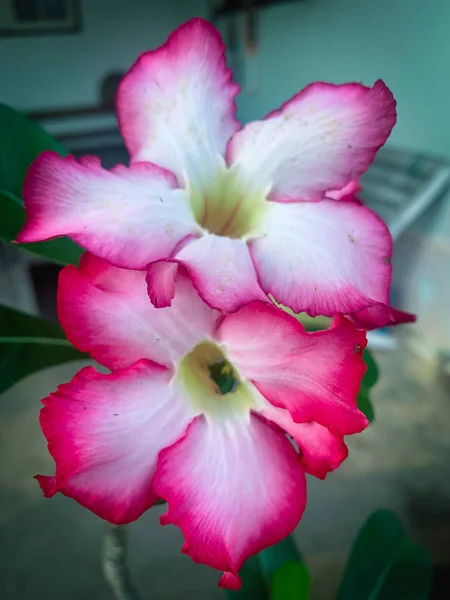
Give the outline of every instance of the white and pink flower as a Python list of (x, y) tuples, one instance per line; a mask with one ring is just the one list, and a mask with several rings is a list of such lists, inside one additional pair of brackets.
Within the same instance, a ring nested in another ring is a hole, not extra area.
[(226, 66), (225, 49), (218, 32), (204, 20), (193, 19), (174, 32), (160, 49), (143, 54), (123, 79), (117, 97), (117, 111), (120, 128), (131, 156), (131, 164), (105, 171), (96, 157), (62, 158), (51, 152), (41, 154), (28, 172), (24, 189), (27, 222), (17, 241), (32, 242), (65, 235), (117, 267), (146, 271), (149, 296), (156, 307), (169, 306), (173, 297), (176, 272), (180, 265), (189, 273), (198, 293), (211, 307), (230, 312), (249, 302), (267, 299), (267, 294), (296, 312), (305, 311), (311, 315), (352, 314), (360, 327), (382, 326), (387, 322), (410, 321), (412, 317), (389, 309), (392, 243), (386, 225), (368, 208), (351, 200), (359, 176), (366, 170), (389, 135), (396, 120), (395, 99), (381, 80), (370, 88), (357, 84), (336, 85), (313, 83), (263, 120), (241, 127), (235, 117), (235, 98), (239, 90)]
[[(67, 266), (59, 276), (58, 315), (70, 342), (113, 372), (105, 375), (88, 366), (46, 399), (39, 419), (57, 468), (55, 476), (36, 476), (47, 497), (61, 491), (112, 524), (133, 522), (160, 497), (168, 502), (168, 511), (160, 520), (180, 526), (186, 540), (183, 549), (194, 561), (204, 563), (224, 572), (219, 584), (236, 590), (240, 584), (238, 572), (247, 557), (281, 540), (297, 526), (306, 503), (305, 472), (322, 478), (344, 460), (348, 453), (342, 436), (360, 431), (367, 426), (367, 419), (356, 407), (356, 397), (365, 368), (362, 354), (366, 344), (365, 334), (343, 317), (336, 317), (330, 329), (307, 334), (295, 318), (267, 302), (255, 301), (231, 314), (222, 314), (204, 303), (184, 274), (177, 275), (172, 306), (156, 310), (148, 300), (144, 272), (117, 268), (87, 253), (78, 268)], [(225, 388), (218, 387), (217, 376), (225, 377)]]

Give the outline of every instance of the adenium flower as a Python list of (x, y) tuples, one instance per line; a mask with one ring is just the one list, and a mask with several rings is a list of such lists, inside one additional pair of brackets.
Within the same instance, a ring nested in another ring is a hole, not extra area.
[[(78, 269), (71, 265), (61, 271), (58, 294), (58, 316), (70, 342), (113, 372), (103, 374), (88, 366), (43, 401), (40, 422), (56, 465), (55, 477), (36, 476), (47, 497), (61, 491), (106, 520), (119, 524), (135, 520), (160, 497), (168, 502), (168, 510), (160, 522), (179, 525), (185, 537), (184, 551), (197, 561), (224, 572), (218, 585), (236, 590), (240, 584), (238, 571), (249, 556), (281, 540), (293, 530), (302, 516), (306, 500), (305, 472), (322, 478), (348, 456), (343, 436), (363, 430), (368, 420), (356, 406), (356, 397), (365, 368), (362, 353), (366, 344), (365, 334), (339, 315), (328, 330), (308, 334), (296, 319), (270, 303), (255, 301), (226, 316), (203, 303), (186, 275), (177, 276), (172, 306), (156, 310), (148, 300), (144, 271), (122, 270), (92, 255), (84, 255)], [(226, 378), (223, 388), (218, 387), (217, 376)]]
[(235, 99), (239, 89), (226, 65), (225, 48), (217, 31), (208, 22), (195, 18), (177, 29), (159, 49), (142, 54), (121, 83), (117, 97), (117, 112), (120, 129), (132, 159), (129, 167), (118, 166), (107, 172), (96, 157), (63, 158), (49, 151), (39, 156), (28, 172), (24, 188), (27, 221), (17, 241), (32, 242), (65, 235), (115, 266), (147, 272), (148, 292), (155, 307), (171, 305), (177, 269), (181, 264), (189, 273), (200, 296), (213, 308), (230, 312), (251, 301), (267, 299), (267, 295), (296, 312), (306, 311), (310, 315), (355, 314), (362, 328), (369, 310), (369, 324), (384, 325), (386, 318), (401, 316), (389, 311), (392, 243), (387, 226), (370, 209), (335, 192), (355, 185), (389, 135), (396, 121), (395, 99), (381, 80), (371, 88), (355, 83), (340, 85), (314, 82), (264, 119), (241, 127), (235, 116)]

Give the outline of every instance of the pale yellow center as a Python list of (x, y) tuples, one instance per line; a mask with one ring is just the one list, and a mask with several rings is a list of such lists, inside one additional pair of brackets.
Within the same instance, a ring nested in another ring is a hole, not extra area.
[(200, 343), (179, 362), (176, 376), (177, 383), (181, 385), (190, 398), (193, 406), (207, 415), (224, 416), (234, 413), (248, 413), (254, 404), (252, 395), (251, 384), (243, 381), (240, 375), (227, 359), (222, 349), (214, 343), (209, 341), (205, 341)]
[(236, 170), (222, 165), (206, 189), (199, 190), (189, 186), (189, 196), (191, 208), (195, 218), (199, 225), (210, 233), (225, 237), (247, 239), (256, 234), (263, 220), (270, 208), (270, 203), (266, 201), (267, 190), (254, 189), (240, 178)]

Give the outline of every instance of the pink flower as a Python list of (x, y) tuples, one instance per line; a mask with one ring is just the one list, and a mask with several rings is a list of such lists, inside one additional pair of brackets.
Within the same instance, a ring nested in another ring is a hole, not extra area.
[(358, 203), (362, 203), (361, 202), (356, 195), (362, 189), (360, 183), (358, 179), (351, 181), (342, 188), (338, 190), (330, 190), (326, 192), (326, 197), (333, 200), (340, 200), (353, 201)]
[(381, 80), (371, 88), (356, 83), (340, 85), (317, 83), (310, 85), (264, 119), (241, 127), (235, 117), (235, 99), (238, 89), (225, 62), (225, 48), (217, 31), (206, 21), (194, 19), (177, 29), (159, 49), (142, 54), (121, 83), (117, 98), (117, 111), (120, 128), (131, 156), (131, 165), (104, 170), (96, 157), (62, 158), (51, 152), (43, 153), (30, 168), (24, 187), (27, 221), (17, 241), (30, 242), (67, 235), (92, 253), (119, 267), (147, 271), (150, 298), (157, 307), (169, 306), (174, 293), (173, 281), (178, 265), (184, 265), (201, 297), (213, 307), (230, 312), (251, 301), (265, 299), (267, 293), (296, 312), (330, 316), (381, 307), (374, 311), (381, 319), (387, 310), (391, 272), (392, 239), (384, 223), (368, 208), (352, 201), (330, 199), (328, 191), (349, 187), (366, 170), (396, 123), (395, 99)]
[[(308, 334), (294, 318), (269, 303), (256, 301), (227, 316), (205, 305), (185, 275), (177, 276), (172, 306), (157, 310), (148, 301), (144, 272), (119, 269), (91, 255), (84, 255), (79, 269), (69, 265), (61, 272), (58, 296), (59, 318), (70, 342), (113, 371), (105, 375), (88, 366), (43, 401), (40, 422), (56, 465), (55, 477), (37, 476), (46, 496), (61, 492), (112, 523), (127, 523), (136, 519), (160, 497), (168, 501), (168, 511), (160, 521), (180, 526), (186, 541), (183, 549), (193, 560), (223, 571), (221, 586), (237, 589), (240, 584), (238, 572), (247, 557), (281, 540), (293, 530), (302, 516), (306, 500), (305, 471), (322, 478), (345, 459), (348, 451), (341, 436), (361, 431), (368, 421), (356, 406), (356, 397), (365, 368), (361, 355), (366, 343), (365, 334), (343, 317), (337, 317), (329, 330)], [(218, 372), (229, 383), (228, 392), (222, 395), (216, 384)]]

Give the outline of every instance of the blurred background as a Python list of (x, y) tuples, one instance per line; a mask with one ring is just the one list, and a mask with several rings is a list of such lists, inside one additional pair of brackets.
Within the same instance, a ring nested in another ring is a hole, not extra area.
[[(388, 143), (362, 180), (361, 198), (387, 221), (394, 238), (393, 305), (418, 314), (418, 324), (372, 334), (371, 342), (381, 373), (373, 397), (377, 419), (364, 433), (350, 440), (350, 456), (341, 468), (324, 482), (309, 479), (309, 505), (295, 536), (313, 575), (313, 600), (332, 599), (349, 546), (363, 520), (376, 508), (392, 508), (400, 514), (415, 540), (425, 544), (437, 566), (450, 564), (450, 412), (448, 408), (450, 373), (450, 73), (449, 0), (255, 0), (21, 0), (0, 0), (0, 101), (26, 113), (55, 135), (72, 154), (98, 154), (106, 167), (128, 160), (114, 117), (114, 92), (121, 77), (141, 52), (161, 45), (173, 29), (194, 15), (210, 19), (219, 28), (229, 49), (229, 62), (243, 90), (238, 100), (238, 116), (243, 123), (262, 117), (309, 83), (320, 80), (337, 83), (356, 81), (369, 85), (382, 77), (398, 101), (398, 122)], [(34, 374), (7, 392), (0, 400), (0, 600), (78, 599), (105, 600), (110, 596), (100, 574), (101, 521), (70, 500), (60, 497), (45, 501), (32, 475), (53, 472), (38, 422), (39, 400), (81, 367), (75, 364)], [(145, 598), (223, 598), (216, 585), (217, 573), (195, 565), (180, 553), (181, 535), (173, 528), (161, 528), (157, 520), (163, 509), (153, 509), (131, 527), (130, 562), (134, 577)], [(54, 319), (57, 268), (8, 245), (0, 247), (0, 302)]]

